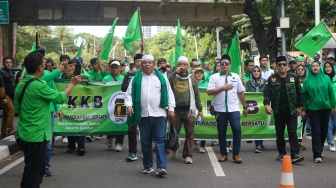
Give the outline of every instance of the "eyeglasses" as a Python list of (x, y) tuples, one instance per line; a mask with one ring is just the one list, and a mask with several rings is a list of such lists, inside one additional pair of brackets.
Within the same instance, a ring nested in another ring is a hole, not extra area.
[(255, 70), (252, 72), (260, 72), (260, 70)]
[(300, 71), (304, 71), (306, 69), (302, 68), (298, 68), (297, 70)]
[(277, 66), (287, 66), (287, 63), (278, 63)]
[(117, 69), (119, 67), (117, 66), (111, 66), (111, 69)]
[(219, 64), (227, 66), (228, 64), (229, 66), (230, 62), (222, 62)]

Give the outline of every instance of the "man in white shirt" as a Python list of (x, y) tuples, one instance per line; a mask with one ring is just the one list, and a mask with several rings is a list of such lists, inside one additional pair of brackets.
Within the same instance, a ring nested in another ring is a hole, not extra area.
[(240, 121), (239, 102), (239, 98), (243, 106), (243, 114), (245, 118), (247, 114), (247, 108), (245, 99), (244, 94), (245, 89), (241, 81), (240, 77), (236, 73), (230, 72), (231, 64), (231, 58), (227, 55), (223, 55), (220, 63), (221, 71), (211, 76), (210, 79), (207, 91), (208, 95), (215, 95), (214, 102), (214, 107), (216, 118), (218, 134), (221, 156), (218, 160), (219, 162), (223, 162), (228, 160), (228, 153), (226, 149), (226, 134), (228, 123), (229, 121), (233, 134), (233, 159), (235, 163), (242, 163), (242, 160), (239, 155), (240, 148), (241, 142), (241, 128)]
[(273, 74), (274, 74), (274, 70), (273, 70), (268, 67), (267, 68), (268, 62), (268, 57), (266, 56), (260, 56), (259, 60), (261, 71), (261, 75), (263, 79), (268, 80), (269, 77)]
[(136, 73), (132, 79), (125, 94), (125, 104), (127, 108), (128, 122), (130, 124), (139, 125), (140, 129), (140, 137), (143, 156), (144, 174), (149, 174), (154, 171), (153, 166), (152, 145), (152, 141), (154, 141), (156, 148), (157, 170), (157, 175), (166, 175), (167, 160), (166, 143), (167, 110), (169, 118), (173, 118), (174, 116), (175, 99), (168, 80), (162, 73), (155, 69), (154, 70), (155, 65), (153, 56), (147, 54), (142, 57), (141, 70)]

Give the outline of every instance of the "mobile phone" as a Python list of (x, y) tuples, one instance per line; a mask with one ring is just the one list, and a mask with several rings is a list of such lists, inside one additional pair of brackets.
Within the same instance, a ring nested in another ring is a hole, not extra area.
[(76, 76), (81, 74), (81, 66), (79, 62), (78, 61), (75, 65), (75, 69), (74, 74)]

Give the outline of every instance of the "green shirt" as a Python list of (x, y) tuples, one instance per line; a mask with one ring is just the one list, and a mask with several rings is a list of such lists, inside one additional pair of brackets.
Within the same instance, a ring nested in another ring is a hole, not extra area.
[(90, 81), (97, 82), (101, 82), (105, 76), (107, 76), (109, 74), (105, 69), (103, 74), (99, 73), (101, 72), (95, 72), (94, 70), (90, 70), (89, 72), (88, 70), (88, 74), (92, 77), (90, 80)]
[[(108, 75), (106, 76), (101, 80), (107, 82), (112, 82), (116, 80), (111, 76), (113, 75)], [(115, 77), (117, 81), (123, 81), (124, 76), (120, 74), (119, 76)]]
[(15, 90), (14, 103), (14, 109), (15, 113), (20, 114), (18, 125), (18, 132), (19, 136), (23, 141), (30, 142), (38, 142), (49, 141), (51, 138), (51, 131), (50, 127), (51, 121), (49, 110), (50, 102), (61, 104), (67, 101), (67, 98), (65, 92), (60, 92), (56, 90), (50, 88), (45, 81), (37, 80), (30, 83), (26, 90), (21, 104), (19, 104), (18, 99), (26, 82), (36, 76), (32, 75), (27, 75), (17, 86)]
[(245, 71), (244, 73), (245, 83), (246, 83), (250, 80), (251, 76), (251, 72), (250, 74), (247, 74)]
[(201, 88), (207, 88), (208, 86), (208, 82), (202, 81), (198, 83), (198, 87)]

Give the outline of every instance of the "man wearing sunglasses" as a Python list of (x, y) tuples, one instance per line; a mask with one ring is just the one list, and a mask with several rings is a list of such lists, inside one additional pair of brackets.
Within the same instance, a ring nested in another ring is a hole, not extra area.
[(289, 70), (288, 71), (292, 73), (295, 73), (296, 69), (298, 65), (295, 58), (294, 58), (290, 60), (289, 63)]
[(231, 64), (231, 58), (227, 55), (222, 55), (220, 66), (221, 70), (219, 73), (214, 74), (210, 77), (210, 81), (208, 85), (207, 94), (215, 96), (214, 101), (214, 107), (216, 118), (218, 134), (218, 138), (220, 147), (221, 156), (218, 160), (219, 162), (223, 162), (228, 160), (228, 153), (226, 149), (226, 134), (228, 123), (229, 121), (233, 134), (233, 161), (236, 163), (242, 163), (242, 160), (239, 155), (241, 143), (241, 133), (240, 116), (239, 99), (243, 106), (243, 116), (246, 117), (247, 115), (247, 108), (245, 99), (244, 94), (245, 89), (240, 78), (238, 74), (230, 72)]
[(274, 115), (276, 135), (277, 141), (276, 141), (279, 154), (276, 160), (281, 161), (286, 154), (286, 145), (284, 135), (285, 128), (287, 127), (288, 134), (291, 151), (291, 155), (292, 163), (302, 162), (305, 158), (299, 155), (299, 147), (298, 138), (296, 133), (297, 129), (297, 118), (301, 113), (303, 103), (302, 96), (301, 86), (297, 76), (291, 72), (287, 71), (288, 67), (287, 60), (285, 56), (280, 56), (276, 58), (277, 66), (277, 73), (270, 76), (266, 85), (264, 92), (264, 102), (266, 113), (270, 115), (273, 113)]

